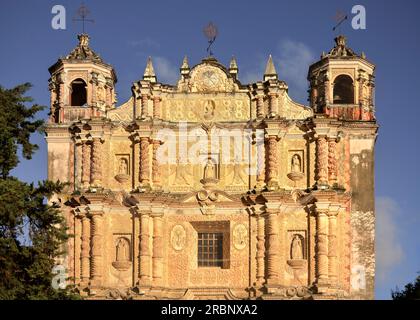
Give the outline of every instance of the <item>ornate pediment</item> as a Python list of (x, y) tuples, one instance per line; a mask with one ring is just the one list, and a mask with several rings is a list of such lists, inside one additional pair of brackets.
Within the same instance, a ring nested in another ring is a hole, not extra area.
[(224, 67), (218, 63), (216, 59), (212, 58), (203, 59), (203, 62), (192, 69), (188, 78), (181, 79), (178, 84), (178, 90), (180, 91), (196, 93), (232, 92), (239, 88), (238, 87), (233, 78), (226, 72)]

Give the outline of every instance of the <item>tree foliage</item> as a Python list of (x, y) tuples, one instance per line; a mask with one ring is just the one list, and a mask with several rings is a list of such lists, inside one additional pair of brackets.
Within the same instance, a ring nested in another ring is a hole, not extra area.
[(413, 283), (408, 283), (403, 290), (400, 291), (397, 287), (396, 291), (392, 291), (392, 299), (395, 300), (419, 300), (420, 298), (420, 274)]
[(0, 299), (69, 299), (79, 297), (66, 289), (55, 290), (51, 285), (54, 275), (52, 271), (56, 259), (63, 254), (62, 249), (64, 244), (68, 237), (64, 220), (55, 204), (48, 204), (47, 200), (54, 193), (59, 193), (65, 185), (59, 182), (43, 181), (36, 185), (23, 182), (10, 175), (11, 170), (19, 164), (18, 150), (20, 149), (24, 158), (30, 159), (39, 146), (30, 142), (31, 134), (42, 130), (43, 120), (34, 119), (37, 112), (45, 108), (39, 105), (25, 106), (33, 100), (24, 94), (32, 87), (28, 82), (11, 89), (6, 89), (0, 86)]

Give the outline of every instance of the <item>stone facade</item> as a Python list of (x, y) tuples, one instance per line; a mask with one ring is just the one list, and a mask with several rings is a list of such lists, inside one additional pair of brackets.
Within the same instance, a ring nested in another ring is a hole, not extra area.
[(47, 129), (48, 179), (70, 182), (64, 193), (55, 195), (51, 200), (60, 203), (72, 237), (67, 244), (65, 262), (71, 282), (88, 298), (184, 299), (372, 299), (374, 290), (374, 146), (378, 127), (374, 115), (374, 65), (347, 47), (344, 36), (337, 37), (335, 47), (309, 68), (310, 106), (304, 106), (289, 99), (287, 84), (279, 79), (270, 56), (262, 81), (245, 85), (238, 81), (238, 65), (233, 57), (228, 69), (211, 56), (191, 68), (186, 56), (181, 64), (179, 81), (174, 85), (159, 83), (150, 57), (143, 78), (132, 85), (132, 98), (117, 107), (114, 87), (117, 80), (114, 70), (89, 48), (89, 36), (81, 34), (77, 48), (50, 68), (51, 114)]

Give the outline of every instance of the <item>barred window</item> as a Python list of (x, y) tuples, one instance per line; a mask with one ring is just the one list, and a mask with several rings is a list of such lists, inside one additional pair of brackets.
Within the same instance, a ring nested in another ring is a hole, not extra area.
[(198, 267), (223, 267), (223, 233), (198, 233)]

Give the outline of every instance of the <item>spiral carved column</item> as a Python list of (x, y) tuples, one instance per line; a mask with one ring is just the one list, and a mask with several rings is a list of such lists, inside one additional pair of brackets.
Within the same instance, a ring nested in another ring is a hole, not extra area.
[(322, 210), (317, 210), (316, 227), (316, 265), (317, 285), (322, 286), (328, 283), (328, 217), (326, 211)]
[(148, 117), (149, 116), (148, 109), (148, 104), (149, 96), (146, 94), (142, 94), (141, 97), (141, 118), (143, 119)]
[(328, 176), (329, 184), (332, 185), (337, 182), (337, 169), (336, 148), (336, 140), (332, 138), (328, 139)]
[(159, 119), (161, 118), (161, 98), (156, 96), (153, 99), (153, 117)]
[(102, 180), (102, 170), (101, 139), (96, 137), (94, 139), (93, 137), (92, 149), (92, 153), (91, 174), (91, 184), (94, 186), (101, 186)]
[(102, 273), (103, 265), (102, 246), (103, 241), (102, 228), (102, 212), (92, 212), (91, 215), (91, 262), (90, 266), (91, 272), (91, 280), (90, 282), (91, 286), (100, 286), (102, 282)]
[(330, 211), (328, 214), (328, 224), (329, 224), (328, 228), (329, 232), (328, 237), (328, 268), (329, 280), (330, 284), (336, 284), (338, 277), (337, 242), (337, 217), (338, 211), (332, 212)]
[(149, 147), (150, 143), (148, 137), (141, 137), (140, 140), (140, 169), (139, 167), (140, 175), (139, 180), (141, 185), (149, 185), (149, 179), (150, 181), (149, 174), (150, 169), (149, 164)]
[(279, 232), (278, 215), (271, 211), (267, 212), (266, 229), (266, 235), (265, 240), (266, 240), (267, 274), (267, 285), (277, 285), (279, 278), (280, 259), (279, 252)]
[(81, 233), (81, 270), (80, 275), (82, 284), (87, 284), (89, 280), (90, 262), (90, 254), (89, 256), (90, 250), (90, 219), (84, 214), (81, 218), (81, 224), (82, 228)]
[(264, 97), (262, 95), (258, 95), (257, 98), (256, 104), (256, 108), (257, 118), (263, 118), (264, 116)]
[(276, 136), (269, 136), (268, 139), (268, 165), (266, 169), (267, 179), (267, 183), (270, 189), (275, 189), (278, 184), (278, 180), (277, 182), (278, 176), (278, 169), (277, 148), (277, 144), (278, 140)]
[(262, 144), (257, 144), (257, 178), (256, 176), (257, 184), (256, 186), (258, 190), (264, 189), (263, 188), (265, 184), (265, 147), (264, 143), (260, 143)]
[(258, 213), (257, 218), (257, 250), (256, 254), (257, 270), (256, 274), (257, 284), (260, 285), (264, 284), (265, 280), (265, 263), (264, 259), (265, 255), (265, 217)]
[(163, 220), (161, 215), (153, 216), (153, 255), (152, 259), (153, 271), (153, 283), (156, 287), (162, 285), (163, 271), (163, 237), (162, 232), (163, 224)]
[(317, 173), (318, 179), (317, 183), (318, 187), (324, 188), (328, 187), (328, 146), (327, 141), (325, 136), (321, 136), (316, 139), (317, 148)]
[(270, 116), (272, 117), (277, 115), (278, 113), (278, 95), (275, 93), (271, 93), (269, 94), (269, 98), (270, 104), (269, 102), (270, 108)]
[(91, 157), (91, 146), (92, 145), (88, 144), (88, 141), (84, 141), (82, 147), (82, 184), (84, 189), (88, 189), (90, 184), (90, 177)]
[(151, 281), (151, 269), (150, 250), (149, 243), (150, 239), (149, 224), (150, 216), (146, 213), (140, 213), (140, 225), (139, 248), (140, 252), (139, 257), (139, 284), (145, 286), (149, 286)]
[(161, 142), (157, 140), (154, 140), (153, 143), (153, 150), (152, 169), (152, 179), (154, 187), (160, 187), (161, 182), (160, 177), (161, 179), (160, 173), (160, 169), (158, 155), (158, 151), (161, 144)]

